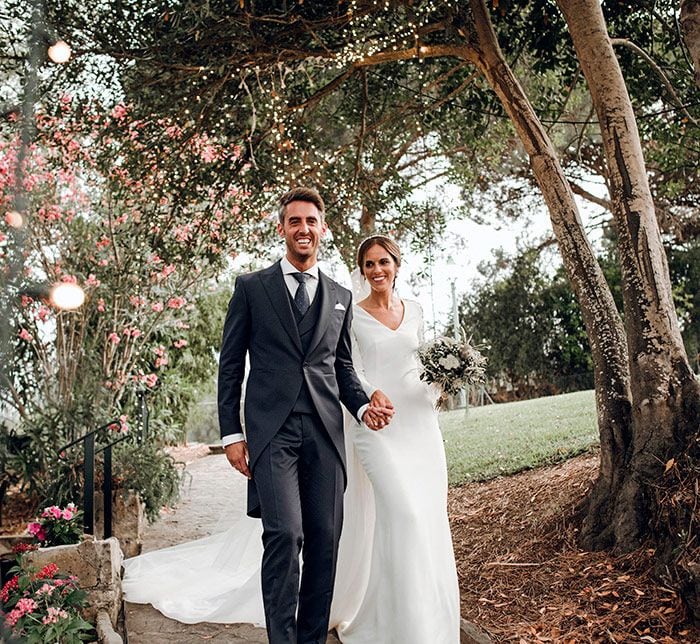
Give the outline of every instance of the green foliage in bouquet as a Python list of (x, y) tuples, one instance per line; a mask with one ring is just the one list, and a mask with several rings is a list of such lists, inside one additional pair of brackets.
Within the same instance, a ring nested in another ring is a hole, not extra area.
[(468, 341), (461, 341), (446, 337), (440, 337), (420, 347), (418, 356), (423, 368), (420, 378), (429, 384), (437, 385), (443, 395), (455, 395), (467, 385), (477, 384), (484, 381), (486, 358)]

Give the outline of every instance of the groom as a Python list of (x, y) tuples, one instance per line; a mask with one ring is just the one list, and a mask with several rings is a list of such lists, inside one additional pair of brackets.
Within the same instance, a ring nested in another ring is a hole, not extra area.
[[(268, 636), (271, 644), (314, 644), (326, 641), (343, 513), (342, 502), (345, 482), (342, 404), (371, 429), (381, 429), (389, 422), (394, 410), (374, 399), (371, 405), (353, 369), (350, 338), (351, 294), (319, 271), (317, 264), (318, 245), (326, 232), (323, 198), (312, 188), (294, 188), (280, 198), (278, 229), (286, 244), (286, 256), (266, 269), (238, 277), (225, 322), (219, 366), (218, 401), (220, 432), (229, 463), (248, 478), (248, 515), (262, 518), (263, 530), (262, 588)], [(250, 365), (245, 401), (245, 438), (240, 421), (241, 387), (248, 353)], [(303, 572), (299, 583), (299, 551), (303, 556)]]

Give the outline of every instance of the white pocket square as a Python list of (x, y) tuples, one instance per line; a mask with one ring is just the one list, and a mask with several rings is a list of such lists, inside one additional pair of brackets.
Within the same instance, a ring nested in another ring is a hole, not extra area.
[(335, 310), (346, 310), (345, 306), (341, 303), (336, 303), (335, 307)]

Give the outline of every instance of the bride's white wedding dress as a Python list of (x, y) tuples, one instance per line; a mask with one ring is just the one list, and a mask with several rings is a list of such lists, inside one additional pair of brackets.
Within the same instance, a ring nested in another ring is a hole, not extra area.
[[(389, 426), (376, 433), (346, 417), (346, 442), (348, 483), (331, 622), (343, 644), (457, 644), (459, 640), (459, 591), (446, 507), (447, 475), (444, 450), (431, 390), (420, 380), (416, 351), (422, 339), (422, 313), (419, 304), (404, 299), (404, 317), (396, 331), (388, 328), (358, 306), (354, 306), (353, 335), (355, 367), (369, 395), (377, 387), (393, 402), (396, 412)], [(261, 522), (241, 516), (231, 528), (213, 536), (125, 560), (123, 587), (126, 601), (152, 604), (165, 615), (182, 622), (265, 623), (260, 585)]]

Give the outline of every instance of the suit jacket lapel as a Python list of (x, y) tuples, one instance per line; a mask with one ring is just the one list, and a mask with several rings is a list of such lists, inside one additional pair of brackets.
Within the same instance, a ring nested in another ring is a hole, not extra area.
[(300, 352), (303, 352), (301, 341), (293, 311), (292, 311), (287, 289), (279, 261), (261, 273), (260, 277), (267, 294), (272, 304), (272, 308), (278, 316), (282, 326), (288, 334)]
[(334, 283), (319, 270), (319, 280), (318, 291), (315, 297), (320, 297), (319, 319), (310, 343), (307, 355), (310, 355), (318, 345), (326, 331), (332, 317), (334, 304), (336, 300), (336, 291)]

